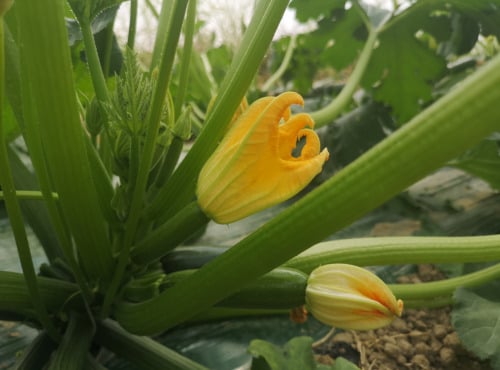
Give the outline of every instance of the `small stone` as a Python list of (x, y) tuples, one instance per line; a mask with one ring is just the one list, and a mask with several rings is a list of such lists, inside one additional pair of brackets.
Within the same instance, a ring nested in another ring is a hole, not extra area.
[(432, 352), (437, 353), (443, 346), (441, 342), (435, 338), (432, 338), (430, 342), (430, 347), (432, 351)]
[(397, 355), (396, 362), (400, 365), (405, 365), (407, 362), (407, 358), (405, 356), (401, 355), (399, 355), (398, 357)]
[(444, 337), (443, 342), (446, 346), (453, 347), (461, 345), (459, 344), (461, 343), (457, 333), (455, 332), (449, 334)]
[(399, 347), (395, 344), (388, 342), (384, 344), (384, 352), (390, 357), (395, 359), (399, 356), (401, 352)]
[(425, 343), (421, 342), (416, 344), (414, 348), (416, 354), (428, 355), (430, 352), (430, 347)]
[(434, 326), (433, 331), (434, 336), (438, 339), (441, 339), (445, 337), (448, 333), (448, 331), (444, 325), (438, 324)]
[(416, 354), (412, 359), (412, 364), (414, 364), (418, 366), (423, 369), (429, 369), (430, 364), (429, 361), (425, 355), (421, 354)]
[(404, 339), (402, 339), (397, 343), (399, 346), (400, 350), (402, 354), (408, 357), (411, 357), (413, 354), (414, 350), (414, 346)]
[(407, 324), (404, 320), (400, 318), (396, 318), (392, 323), (391, 325), (393, 329), (399, 332), (404, 333), (409, 332)]
[(339, 342), (349, 343), (353, 343), (354, 341), (353, 335), (349, 332), (342, 332), (335, 335), (334, 336), (332, 340), (332, 342), (336, 343)]
[(426, 330), (427, 329), (427, 325), (424, 321), (420, 320), (416, 320), (414, 324), (415, 324), (415, 328), (422, 330)]
[(443, 347), (439, 352), (439, 357), (441, 361), (444, 365), (450, 365), (455, 359), (455, 353), (452, 349), (447, 347)]

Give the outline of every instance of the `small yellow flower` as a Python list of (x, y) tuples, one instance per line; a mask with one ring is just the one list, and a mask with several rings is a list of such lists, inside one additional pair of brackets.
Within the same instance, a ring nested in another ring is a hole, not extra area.
[[(302, 113), (291, 116), (290, 108), (292, 104), (304, 105), (302, 97), (296, 93), (287, 92), (275, 97), (265, 97), (256, 101), (240, 115), (232, 125), (216, 150), (208, 160), (201, 171), (198, 179), (197, 190), (198, 203), (206, 214), (219, 223), (230, 223), (288, 199), (295, 195), (301, 190), (322, 170), (322, 166), (329, 156), (327, 148), (320, 152), (320, 143), (317, 134), (312, 130), (314, 123), (308, 114)], [(300, 138), (304, 137), (306, 142), (299, 155), (295, 157), (291, 154)]]
[(331, 326), (343, 329), (364, 330), (373, 329), (387, 325), (396, 317), (400, 317), (403, 309), (403, 302), (396, 299), (386, 284), (374, 274), (367, 270), (356, 266), (344, 264), (328, 264), (314, 270), (309, 277), (306, 292), (306, 301), (309, 312), (320, 321)]

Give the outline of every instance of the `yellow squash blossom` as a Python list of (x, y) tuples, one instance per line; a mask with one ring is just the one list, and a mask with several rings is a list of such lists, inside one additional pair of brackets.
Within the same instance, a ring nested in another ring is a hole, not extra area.
[[(231, 126), (216, 150), (206, 163), (200, 173), (197, 185), (197, 195), (199, 205), (207, 215), (219, 223), (228, 223), (238, 220), (263, 209), (277, 204), (294, 196), (308, 184), (322, 169), (323, 165), (329, 156), (327, 148), (320, 152), (320, 143), (317, 134), (312, 130), (314, 123), (308, 114), (302, 113), (291, 115), (290, 108), (292, 104), (303, 105), (303, 99), (298, 93), (286, 92), (274, 98), (270, 97), (261, 98), (248, 107)], [(305, 138), (306, 142), (299, 155), (293, 157), (292, 152), (300, 138)]]
[(387, 325), (396, 317), (401, 316), (403, 305), (402, 300), (397, 300), (386, 284), (374, 274), (367, 270), (356, 266), (344, 264), (328, 264), (314, 270), (309, 277), (306, 292), (306, 303), (309, 311), (317, 320), (334, 327), (343, 329), (364, 330), (373, 329)]

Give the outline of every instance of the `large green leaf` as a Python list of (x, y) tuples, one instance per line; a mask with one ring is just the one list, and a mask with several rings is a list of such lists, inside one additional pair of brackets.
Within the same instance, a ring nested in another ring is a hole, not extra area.
[(341, 70), (350, 65), (357, 57), (366, 37), (366, 29), (361, 16), (357, 8), (353, 7), (346, 9), (345, 1), (317, 2), (295, 0), (289, 5), (297, 10), (297, 19), (303, 22), (314, 20), (317, 26), (314, 31), (300, 35), (288, 71), (285, 75), (285, 79), (292, 79), (297, 90), (306, 94), (312, 86), (313, 80), (319, 68), (330, 67)]
[(458, 289), (454, 296), (456, 304), (452, 313), (452, 322), (461, 340), (466, 347), (480, 358), (485, 359), (490, 358), (493, 369), (500, 369), (500, 348), (498, 344), (500, 341), (500, 303), (491, 301), (481, 297), (475, 293), (465, 289)]
[(395, 114), (403, 123), (417, 113), (422, 105), (430, 101), (432, 97), (432, 82), (442, 76), (446, 69), (445, 60), (425, 43), (416, 37), (416, 33), (427, 27), (433, 29), (434, 21), (430, 14), (430, 10), (419, 9), (414, 11), (408, 10), (406, 14), (400, 15), (400, 20), (396, 17), (392, 23), (379, 36), (380, 44), (374, 51), (367, 70), (362, 82), (365, 87), (369, 89), (374, 88), (374, 98), (391, 106)]

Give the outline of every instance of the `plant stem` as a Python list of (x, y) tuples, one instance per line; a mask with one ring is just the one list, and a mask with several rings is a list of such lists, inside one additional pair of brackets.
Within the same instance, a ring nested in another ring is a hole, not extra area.
[(347, 82), (338, 96), (335, 98), (326, 106), (317, 111), (309, 113), (315, 122), (315, 128), (319, 128), (332, 122), (335, 118), (339, 116), (343, 110), (351, 100), (354, 93), (358, 87), (361, 80), (368, 65), (378, 37), (378, 32), (374, 28), (370, 27), (368, 37), (354, 69), (349, 77)]
[(107, 290), (104, 300), (101, 313), (102, 318), (107, 317), (110, 307), (117, 292), (123, 277), (124, 272), (129, 261), (130, 249), (135, 240), (135, 235), (142, 212), (143, 202), (155, 148), (156, 140), (160, 126), (160, 122), (165, 100), (169, 86), (175, 54), (182, 26), (182, 23), (188, 0), (177, 0), (173, 7), (168, 30), (168, 35), (165, 39), (165, 43), (159, 68), (158, 79), (156, 83), (151, 105), (146, 120), (147, 130), (134, 187), (131, 199), (131, 203), (125, 227), (125, 231), (117, 265), (114, 271), (111, 283)]
[(285, 72), (289, 65), (294, 51), (296, 46), (296, 42), (297, 36), (295, 33), (294, 35), (290, 36), (290, 41), (282, 61), (280, 65), (276, 71), (268, 78), (266, 82), (262, 85), (261, 90), (267, 93), (273, 85), (280, 79)]
[(188, 85), (189, 70), (192, 51), (193, 43), (193, 39), (196, 17), (196, 10), (197, 0), (189, 0), (189, 4), (187, 10), (186, 21), (184, 27), (184, 45), (182, 53), (182, 59), (179, 68), (179, 82), (177, 91), (174, 100), (175, 122), (181, 114), (181, 113), (187, 91)]
[(186, 239), (191, 236), (208, 223), (210, 220), (201, 210), (196, 202), (192, 202), (174, 217), (156, 229), (137, 244), (132, 251), (131, 256), (133, 262), (139, 265), (144, 266), (159, 259)]
[(135, 40), (137, 24), (138, 0), (131, 0), (130, 5), (129, 31), (128, 33), (127, 46), (130, 50), (134, 49)]
[(402, 300), (406, 299), (410, 301), (425, 300), (429, 301), (430, 300), (437, 297), (451, 297), (456, 288), (463, 287), (472, 287), (484, 284), (500, 277), (500, 264), (495, 264), (493, 266), (468, 274), (453, 278), (438, 281), (414, 284), (394, 284), (389, 286), (395, 295)]
[[(498, 102), (500, 94), (500, 55), (472, 74), (451, 91), (413, 119), (314, 190), (293, 204), (273, 219), (183, 281), (150, 300), (139, 304), (120, 304), (115, 311), (116, 317), (125, 328), (135, 333), (152, 333), (174, 326), (207, 309), (259, 276), (284, 263), (304, 250), (346, 226), (408, 187), (499, 128), (500, 106)], [(169, 315), (160, 314), (168, 309)]]
[(86, 54), (87, 62), (89, 69), (95, 93), (98, 100), (105, 103), (109, 102), (109, 96), (104, 75), (99, 58), (90, 22), (90, 20), (81, 18), (83, 19), (79, 19)]
[(489, 236), (457, 237), (397, 237), (359, 238), (329, 241), (316, 244), (299, 255), (286, 262), (284, 266), (294, 268), (309, 273), (320, 265), (330, 263), (346, 263), (361, 266), (368, 266), (407, 263), (450, 263), (495, 261), (500, 259), (500, 235), (491, 235)]
[[(44, 196), (41, 191), (37, 191), (33, 190), (32, 191), (24, 190), (15, 190), (15, 195), (17, 199), (32, 200), (44, 200)], [(58, 194), (54, 192), (52, 192), (52, 197), (55, 201), (59, 198)], [(4, 191), (0, 191), (0, 199), (4, 199)]]
[(207, 368), (175, 352), (150, 338), (137, 336), (128, 333), (124, 330), (116, 323), (110, 320), (105, 320), (98, 324), (95, 340), (101, 345), (107, 348), (117, 354), (125, 358), (142, 369), (157, 370), (162, 370), (166, 369), (173, 370), (208, 370)]
[[(71, 59), (65, 20), (65, 8), (63, 2), (46, 0), (34, 2), (19, 0), (15, 2), (19, 41), (23, 106), (26, 128), (26, 136), (33, 135), (27, 142), (37, 176), (44, 176), (44, 184), (40, 181), (41, 190), (46, 194), (48, 203), (52, 202), (51, 191), (56, 188), (60, 198), (54, 208), (58, 215), (56, 221), (60, 223), (56, 229), (61, 232), (61, 245), (69, 254), (78, 251), (79, 263), (86, 274), (86, 278), (94, 283), (99, 280), (100, 286), (105, 286), (113, 264), (106, 221), (102, 214), (89, 165), (85, 139), (75, 92)], [(48, 71), (55, 73), (51, 78), (47, 78)], [(70, 231), (63, 235), (64, 231)]]
[(3, 29), (4, 23), (3, 15), (0, 15), (0, 185), (3, 190), (5, 206), (8, 214), (11, 226), (16, 242), (17, 249), (25, 281), (28, 288), (33, 305), (37, 313), (37, 317), (50, 335), (55, 340), (59, 339), (59, 334), (53, 324), (48, 314), (47, 309), (42, 299), (37, 281), (36, 274), (24, 225), (24, 221), (18, 201), (16, 197), (16, 192), (8, 158), (7, 144), (3, 129), (4, 125), (3, 118), (3, 109), (5, 101), (4, 95), (5, 67), (4, 40), (4, 33)]

